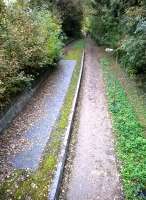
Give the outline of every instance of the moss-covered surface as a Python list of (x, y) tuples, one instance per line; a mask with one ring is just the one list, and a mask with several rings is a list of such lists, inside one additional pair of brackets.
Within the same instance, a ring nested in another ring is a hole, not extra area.
[(131, 200), (146, 199), (145, 192), (146, 194), (146, 140), (144, 136), (144, 129), (139, 122), (134, 108), (130, 102), (124, 89), (120, 82), (116, 77), (111, 70), (111, 63), (108, 58), (101, 59), (101, 63), (105, 80), (106, 89), (108, 100), (109, 105), (109, 109), (111, 113), (113, 123), (113, 127), (115, 131), (116, 139), (116, 149), (118, 158), (120, 162), (120, 170), (123, 187), (125, 198), (127, 200)]
[(7, 178), (4, 182), (0, 184), (0, 199), (4, 200), (13, 199), (18, 199), (22, 200), (26, 199), (39, 200), (44, 200), (48, 199), (48, 195), (49, 187), (51, 183), (53, 174), (54, 174), (56, 167), (57, 161), (64, 135), (68, 122), (68, 118), (70, 113), (75, 92), (79, 76), (81, 61), (82, 54), (84, 45), (84, 41), (80, 40), (73, 44), (70, 50), (69, 49), (64, 59), (77, 60), (77, 62), (72, 78), (71, 83), (68, 90), (65, 101), (60, 113), (60, 116), (52, 133), (47, 145), (39, 167), (36, 171), (31, 172), (30, 170), (15, 170), (11, 176)]

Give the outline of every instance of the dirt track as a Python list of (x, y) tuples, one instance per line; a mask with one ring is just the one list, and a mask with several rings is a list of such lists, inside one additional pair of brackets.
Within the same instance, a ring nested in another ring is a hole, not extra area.
[(94, 42), (88, 39), (86, 51), (85, 66), (83, 80), (80, 94), (79, 105), (75, 125), (73, 130), (73, 134), (71, 143), (70, 148), (70, 154), (68, 157), (61, 190), (60, 200), (102, 200), (118, 200), (122, 199), (120, 181), (116, 163), (116, 159), (114, 149), (114, 137), (112, 131), (112, 127), (106, 99), (105, 92), (104, 84), (99, 62), (99, 55), (100, 53)]

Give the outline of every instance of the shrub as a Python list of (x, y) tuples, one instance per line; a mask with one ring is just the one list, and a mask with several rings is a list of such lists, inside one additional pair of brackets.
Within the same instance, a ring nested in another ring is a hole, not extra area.
[(62, 43), (63, 35), (61, 31), (61, 22), (47, 10), (43, 10), (36, 13), (34, 11), (35, 21), (36, 22), (38, 27), (37, 29), (37, 33), (36, 40), (37, 40), (43, 55), (42, 63), (40, 63), (40, 65), (49, 64), (53, 64), (58, 58), (59, 57), (62, 46)]
[(128, 9), (127, 9), (125, 14), (123, 18), (122, 24), (125, 24), (124, 33), (125, 37), (121, 41), (117, 50), (120, 61), (127, 71), (131, 73), (136, 73), (143, 72), (145, 71), (146, 59), (146, 53), (145, 49), (146, 41), (146, 37), (145, 32), (146, 34), (145, 25), (145, 16), (144, 7), (140, 7), (134, 6), (136, 7), (131, 7)]
[(146, 53), (145, 49), (146, 41), (146, 7), (145, 0), (135, 1), (131, 0), (127, 1), (123, 0), (116, 0), (118, 1), (112, 0), (109, 1), (105, 0), (94, 0), (93, 3), (92, 8), (95, 14), (92, 18), (91, 22), (90, 31), (93, 38), (100, 44), (109, 46), (113, 48), (117, 49), (117, 53), (120, 61), (124, 66), (129, 73), (137, 73), (145, 71), (146, 67), (145, 68), (146, 62)]
[(96, 41), (98, 44), (103, 45), (112, 46), (110, 47), (115, 48), (117, 46), (117, 42), (118, 42), (121, 35), (121, 31), (120, 27), (118, 23), (118, 20), (115, 20), (114, 16), (112, 16), (111, 11), (104, 7), (97, 15), (98, 16), (93, 16), (91, 19), (91, 27), (90, 31), (92, 36)]
[(133, 73), (137, 73), (142, 72), (145, 70), (146, 60), (146, 49), (145, 51), (146, 42), (145, 37), (141, 35), (137, 35), (139, 36), (130, 36), (123, 40), (121, 45), (117, 50), (120, 62), (121, 62), (123, 67), (124, 65), (128, 72)]
[(37, 77), (44, 67), (54, 65), (59, 57), (61, 52), (62, 44), (62, 38), (61, 23), (59, 19), (51, 14), (49, 10), (35, 10), (30, 9), (27, 3), (20, 2), (16, 1), (15, 3), (9, 4), (6, 6), (2, 0), (0, 2), (0, 8), (4, 14), (0, 15), (1, 19), (0, 36), (0, 75), (0, 107), (12, 98), (10, 97), (21, 91), (25, 88), (31, 85), (32, 80)]

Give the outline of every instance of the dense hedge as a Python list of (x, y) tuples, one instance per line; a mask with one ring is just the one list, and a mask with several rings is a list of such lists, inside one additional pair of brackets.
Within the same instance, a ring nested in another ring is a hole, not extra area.
[(16, 3), (5, 5), (3, 0), (0, 0), (1, 19), (0, 34), (0, 78), (0, 105), (1, 107), (7, 103), (12, 97), (25, 88), (31, 85), (31, 82), (36, 78), (43, 68), (54, 64), (58, 58), (60, 54), (62, 46), (62, 35), (61, 24), (60, 20), (56, 17), (48, 10), (43, 9), (39, 10), (35, 9), (30, 9), (26, 3), (21, 3), (17, 0)]
[(33, 80), (43, 71), (45, 67), (52, 65), (56, 62), (60, 55), (62, 47), (62, 42), (68, 41), (68, 37), (73, 38), (77, 38), (81, 36), (81, 31), (83, 16), (83, 11), (82, 4), (80, 0), (72, 1), (74, 0), (60, 0), (56, 1), (50, 0), (42, 0), (18, 1), (20, 0), (10, 1), (0, 0), (0, 109), (15, 96), (18, 92), (23, 91), (25, 87), (30, 87)]
[(54, 14), (59, 14), (62, 21), (62, 29), (65, 35), (66, 36), (70, 38), (77, 38), (81, 36), (82, 23), (83, 17), (83, 6), (85, 3), (84, 1), (80, 0), (30, 0), (30, 7), (32, 8), (36, 7), (39, 9), (43, 7), (53, 10), (57, 10), (58, 11)]
[(108, 0), (110, 1), (104, 0), (98, 0), (92, 1), (92, 8), (94, 11), (94, 15), (91, 15), (90, 22), (89, 31), (94, 39), (100, 44), (105, 45), (111, 47), (115, 49), (121, 63), (126, 68), (128, 72), (133, 73), (137, 73), (142, 72), (146, 70), (146, 52), (145, 48), (146, 44), (146, 5), (145, 0), (131, 0), (127, 1), (123, 0)]

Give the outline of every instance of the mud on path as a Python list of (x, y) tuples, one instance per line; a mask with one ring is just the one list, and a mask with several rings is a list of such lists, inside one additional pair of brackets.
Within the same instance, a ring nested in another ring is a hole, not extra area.
[(89, 40), (87, 42), (85, 64), (84, 73), (80, 95), (79, 102), (78, 110), (76, 118), (75, 125), (73, 128), (72, 137), (70, 148), (70, 153), (68, 157), (67, 162), (65, 169), (63, 181), (61, 189), (60, 200), (118, 200), (122, 199), (121, 188), (114, 149), (114, 137), (112, 131), (112, 127), (110, 117), (108, 113), (108, 108), (105, 93), (104, 84), (99, 62), (99, 54), (98, 49), (95, 45), (93, 41)]

